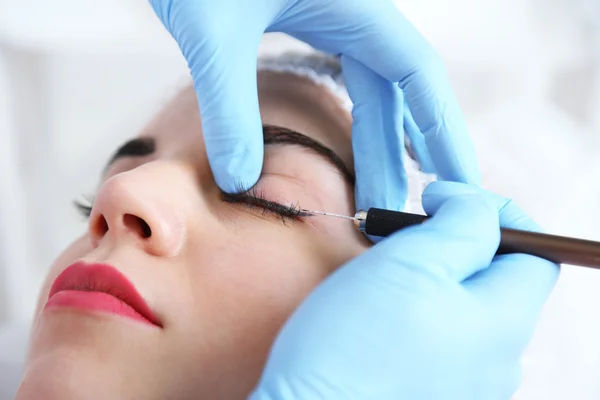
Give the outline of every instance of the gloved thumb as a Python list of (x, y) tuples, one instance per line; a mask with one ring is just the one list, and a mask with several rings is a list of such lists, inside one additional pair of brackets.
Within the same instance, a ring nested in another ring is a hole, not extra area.
[[(209, 162), (217, 185), (224, 191), (229, 193), (247, 189), (254, 185), (258, 179), (262, 168), (263, 150), (262, 130), (258, 104), (256, 74), (256, 62), (259, 44), (268, 16), (251, 20), (240, 10), (232, 14), (229, 3), (214, 2), (207, 6), (204, 2), (192, 1), (172, 1), (150, 0), (156, 13), (178, 44), (189, 66), (201, 112), (203, 132)], [(243, 41), (239, 35), (239, 29), (244, 29)], [(225, 13), (229, 18), (220, 18)]]
[(475, 185), (455, 182), (441, 181), (436, 181), (428, 185), (425, 189), (422, 195), (422, 202), (423, 208), (427, 215), (432, 215), (449, 199), (453, 197), (469, 195), (475, 195), (484, 196), (487, 202), (499, 211), (507, 204), (510, 200), (482, 189)]
[(225, 192), (232, 193), (247, 190), (255, 185), (261, 173), (264, 151), (262, 128), (258, 102), (256, 64), (258, 42), (255, 47), (241, 49), (233, 43), (215, 44), (207, 63), (204, 59), (196, 61), (193, 57), (188, 58), (194, 81), (194, 85), (201, 112), (203, 133), (208, 159), (217, 185)]
[(498, 209), (500, 224), (503, 227), (532, 231), (541, 231), (539, 225), (524, 213), (509, 199), (483, 189), (475, 185), (454, 182), (440, 181), (436, 181), (427, 186), (422, 196), (423, 208), (428, 215), (434, 214), (445, 201), (452, 197), (464, 195), (480, 195), (485, 197), (494, 207)]

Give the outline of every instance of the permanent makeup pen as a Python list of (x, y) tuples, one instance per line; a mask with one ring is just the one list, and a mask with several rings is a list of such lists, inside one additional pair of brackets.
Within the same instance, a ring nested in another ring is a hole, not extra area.
[[(600, 242), (591, 241), (573, 238), (506, 228), (501, 228), (501, 236), (500, 245), (497, 254), (522, 253), (537, 256), (561, 264), (569, 264), (600, 269)], [(419, 224), (427, 220), (428, 216), (375, 208), (371, 208), (367, 211), (359, 210), (353, 217), (325, 212), (301, 209), (300, 212), (307, 215), (321, 215), (352, 220), (357, 229), (369, 235), (386, 237), (403, 228)]]

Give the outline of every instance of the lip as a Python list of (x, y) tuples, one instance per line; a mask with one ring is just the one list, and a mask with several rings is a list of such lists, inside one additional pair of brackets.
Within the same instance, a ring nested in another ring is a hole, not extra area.
[(105, 312), (163, 328), (162, 325), (133, 284), (120, 272), (112, 266), (103, 264), (86, 264), (82, 262), (78, 262), (69, 266), (56, 278), (51, 287), (45, 309), (57, 307), (66, 307), (95, 312)]

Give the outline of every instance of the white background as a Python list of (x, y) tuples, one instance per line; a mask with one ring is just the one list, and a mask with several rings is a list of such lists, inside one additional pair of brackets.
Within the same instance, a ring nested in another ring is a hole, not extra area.
[[(175, 43), (164, 31), (145, 0), (0, 0), (0, 324), (29, 323), (40, 282), (53, 259), (86, 226), (71, 208), (71, 200), (80, 194), (93, 192), (101, 166), (116, 145), (136, 132), (185, 80), (187, 69)], [(444, 58), (476, 144), (487, 187), (513, 198), (550, 232), (600, 240), (600, 156), (600, 3), (596, 0), (398, 0), (399, 6), (437, 48)], [(600, 399), (600, 345), (600, 272), (565, 266), (559, 284), (545, 310), (536, 335), (525, 358), (523, 386), (517, 399)], [(293, 46), (277, 35), (267, 41), (260, 51), (277, 52)]]

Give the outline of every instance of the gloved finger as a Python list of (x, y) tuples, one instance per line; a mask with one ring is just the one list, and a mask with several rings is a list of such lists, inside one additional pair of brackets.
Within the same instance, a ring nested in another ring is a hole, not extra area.
[(203, 132), (208, 159), (217, 185), (224, 191), (229, 193), (247, 190), (255, 185), (261, 173), (264, 154), (263, 134), (258, 101), (256, 66), (258, 42), (255, 47), (242, 49), (234, 45), (219, 45), (211, 61), (202, 65), (191, 66), (194, 73), (194, 84), (201, 111)]
[[(558, 279), (560, 268), (557, 264), (541, 258), (524, 254), (507, 254), (496, 257), (489, 268), (466, 281), (465, 285), (470, 291), (489, 303), (496, 309), (500, 326), (512, 327), (517, 326), (532, 333), (540, 313)], [(540, 231), (538, 225), (532, 220), (516, 205), (512, 202), (508, 202), (501, 211), (500, 218), (501, 225), (508, 228), (532, 231)]]
[(259, 111), (256, 78), (256, 62), (260, 38), (268, 21), (259, 21), (247, 26), (242, 41), (238, 36), (235, 18), (218, 18), (225, 10), (215, 2), (211, 7), (211, 18), (206, 17), (206, 11), (200, 2), (192, 1), (169, 1), (151, 0), (153, 7), (167, 29), (175, 39), (187, 61), (192, 75), (201, 113), (204, 139), (209, 162), (217, 185), (226, 192), (237, 192), (253, 187), (260, 175), (264, 153), (261, 121)]
[(402, 91), (394, 84), (382, 78), (372, 71), (350, 57), (342, 56), (342, 68), (348, 91), (353, 103), (353, 123), (352, 140), (356, 178), (356, 205), (358, 209), (366, 209), (373, 207), (402, 210), (407, 196), (407, 178), (403, 160), (404, 150), (403, 108), (404, 102)]
[(346, 0), (328, 2), (328, 6), (311, 11), (310, 18), (302, 18), (302, 2), (298, 2), (297, 6), (288, 10), (283, 18), (272, 26), (272, 30), (283, 30), (323, 51), (350, 56), (388, 80), (399, 83), (416, 124), (426, 140), (431, 158), (441, 179), (468, 183), (479, 184), (481, 179), (473, 145), (468, 135), (466, 124), (450, 85), (445, 68), (437, 52), (403, 15), (390, 0), (352, 1), (350, 5)]
[(479, 187), (474, 185), (455, 182), (437, 181), (429, 184), (425, 189), (422, 195), (422, 202), (423, 208), (427, 215), (432, 215), (444, 203), (450, 198), (460, 196), (469, 196), (469, 195), (486, 197), (486, 201), (499, 211), (509, 202), (509, 199), (496, 195)]
[(442, 203), (428, 207), (434, 216), (422, 224), (401, 231), (376, 246), (373, 250), (379, 249), (383, 259), (388, 253), (397, 264), (421, 272), (426, 271), (459, 283), (479, 271), (488, 267), (499, 244), (499, 234), (498, 213), (496, 205), (485, 196), (479, 195), (453, 196)]
[(405, 99), (403, 114), (404, 116), (404, 127), (405, 131), (408, 136), (411, 150), (419, 164), (421, 171), (433, 174), (437, 174), (433, 160), (432, 160), (424, 138), (414, 120)]
[[(522, 254), (510, 254), (495, 257), (490, 267), (479, 272), (465, 281), (464, 286), (480, 298), (491, 303), (496, 306), (499, 315), (504, 315), (504, 320), (498, 323), (511, 322), (506, 326), (513, 326), (518, 322), (522, 326), (533, 329), (537, 316), (557, 281), (560, 269), (556, 264), (538, 257)], [(531, 231), (541, 231), (538, 225), (530, 218), (512, 201), (503, 197), (483, 190), (475, 186), (449, 182), (434, 182), (427, 187), (423, 195), (424, 208), (428, 212), (451, 196), (483, 194), (499, 209), (499, 218), (500, 226), (508, 228)]]

